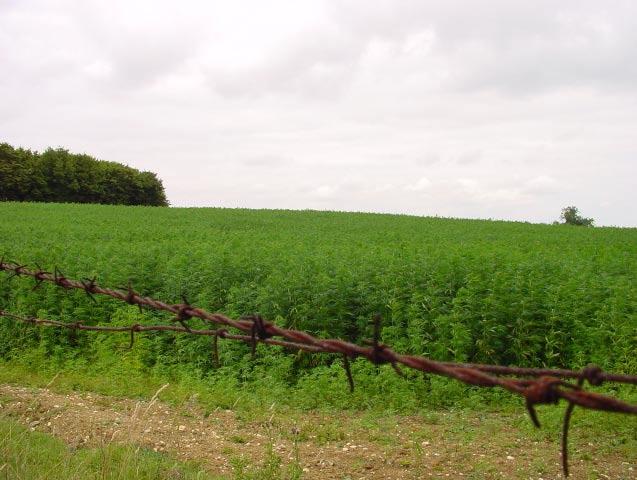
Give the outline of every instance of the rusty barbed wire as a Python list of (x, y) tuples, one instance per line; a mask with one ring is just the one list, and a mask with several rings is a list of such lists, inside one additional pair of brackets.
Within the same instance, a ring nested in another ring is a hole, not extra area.
[[(35, 289), (45, 282), (50, 282), (64, 289), (81, 289), (92, 299), (94, 295), (105, 295), (139, 307), (146, 307), (171, 313), (181, 326), (169, 325), (157, 325), (147, 326), (136, 324), (126, 327), (110, 327), (70, 323), (27, 317), (0, 311), (0, 315), (29, 323), (81, 330), (109, 332), (130, 332), (132, 346), (134, 339), (134, 333), (153, 330), (213, 336), (213, 356), (218, 360), (216, 349), (216, 339), (221, 338), (242, 341), (251, 344), (253, 357), (258, 342), (316, 353), (341, 354), (351, 391), (355, 388), (348, 359), (362, 357), (377, 365), (388, 363), (401, 375), (400, 365), (427, 373), (449, 377), (470, 385), (482, 387), (498, 387), (524, 397), (527, 409), (534, 426), (540, 426), (535, 407), (540, 404), (558, 404), (560, 399), (568, 402), (563, 428), (562, 445), (562, 465), (564, 473), (568, 477), (567, 450), (567, 438), (571, 415), (575, 406), (601, 411), (637, 414), (637, 406), (622, 401), (612, 397), (584, 390), (584, 380), (595, 387), (606, 381), (633, 384), (637, 384), (637, 376), (606, 373), (596, 366), (590, 365), (581, 371), (558, 369), (539, 369), (436, 361), (422, 356), (399, 354), (380, 341), (380, 316), (375, 316), (373, 339), (363, 346), (337, 339), (323, 339), (302, 331), (284, 328), (265, 320), (258, 315), (250, 315), (236, 320), (219, 313), (212, 313), (191, 305), (184, 296), (182, 304), (171, 304), (138, 294), (130, 284), (124, 289), (113, 289), (100, 286), (95, 278), (80, 280), (69, 279), (56, 267), (52, 273), (41, 269), (31, 270), (25, 265), (0, 260), (0, 271), (11, 272), (10, 278), (28, 275), (36, 280)], [(213, 324), (236, 329), (246, 334), (231, 334), (224, 328), (212, 330), (193, 330), (185, 323), (192, 318), (197, 318)], [(564, 378), (577, 379), (577, 383), (569, 383)], [(283, 340), (271, 338), (280, 336)]]
[[(144, 325), (137, 323), (127, 326), (112, 326), (88, 325), (81, 322), (73, 322), (71, 323), (39, 318), (31, 316), (24, 316), (1, 310), (0, 311), (0, 317), (10, 318), (28, 324), (59, 327), (74, 330), (104, 332), (130, 332), (132, 341), (134, 339), (133, 335), (137, 332), (156, 331), (166, 331), (218, 338), (241, 341), (252, 345), (252, 337), (247, 335), (233, 334), (229, 333), (226, 329), (192, 329), (179, 326), (169, 325)], [(290, 349), (298, 350), (305, 346), (290, 342), (273, 339), (262, 340), (265, 344), (279, 346)], [(219, 364), (218, 353), (215, 349), (213, 353), (215, 363)], [(305, 349), (312, 352), (320, 353), (319, 349)], [(130, 342), (132, 347), (133, 341)]]

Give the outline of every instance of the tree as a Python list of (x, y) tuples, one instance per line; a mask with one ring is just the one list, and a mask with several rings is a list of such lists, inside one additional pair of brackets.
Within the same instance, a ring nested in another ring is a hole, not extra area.
[(588, 218), (582, 217), (579, 213), (578, 208), (574, 206), (570, 206), (562, 209), (560, 218), (562, 219), (564, 224), (582, 226), (593, 226), (594, 222), (594, 218)]
[(102, 161), (85, 154), (74, 154), (63, 148), (54, 149), (50, 148), (40, 153), (13, 147), (6, 143), (0, 143), (0, 201), (29, 201), (91, 203), (168, 206), (162, 181), (153, 172), (143, 172), (119, 163)]

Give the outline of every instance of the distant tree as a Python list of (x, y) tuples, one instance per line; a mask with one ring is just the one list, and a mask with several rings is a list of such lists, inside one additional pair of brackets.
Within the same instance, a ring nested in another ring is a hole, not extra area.
[(42, 153), (17, 148), (5, 143), (0, 143), (0, 201), (29, 201), (91, 203), (136, 205), (168, 206), (162, 181), (153, 172), (142, 172), (122, 164), (98, 160), (86, 154), (74, 154), (62, 148), (48, 149)]
[(579, 213), (578, 208), (574, 206), (570, 206), (562, 209), (560, 218), (562, 219), (564, 224), (582, 226), (593, 226), (594, 222), (594, 218), (588, 218), (582, 217)]

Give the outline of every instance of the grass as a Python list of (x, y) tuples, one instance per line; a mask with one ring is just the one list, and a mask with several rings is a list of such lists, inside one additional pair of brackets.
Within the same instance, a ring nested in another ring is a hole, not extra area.
[(234, 479), (239, 480), (301, 480), (303, 471), (299, 464), (298, 451), (297, 449), (295, 460), (285, 468), (282, 465), (282, 460), (280, 456), (275, 453), (271, 443), (267, 448), (265, 458), (260, 465), (253, 465), (250, 460), (245, 458), (236, 456), (231, 459), (231, 464), (234, 471)]
[[(420, 415), (404, 416), (367, 410), (363, 412), (323, 412), (273, 408), (249, 413), (241, 409), (234, 412), (235, 427), (224, 435), (224, 443), (215, 445), (217, 450), (233, 467), (229, 476), (208, 477), (204, 470), (200, 477), (176, 477), (184, 478), (265, 479), (287, 480), (301, 478), (308, 463), (311, 471), (317, 458), (338, 464), (337, 470), (356, 478), (369, 467), (382, 469), (385, 461), (392, 468), (422, 476), (434, 471), (439, 476), (461, 472), (474, 478), (507, 478), (552, 477), (559, 468), (559, 432), (563, 408), (552, 406), (539, 407), (543, 429), (534, 429), (520, 404), (516, 410), (505, 409), (499, 413), (457, 409), (424, 412)], [(596, 470), (608, 474), (634, 468), (634, 453), (637, 449), (637, 424), (629, 417), (576, 409), (574, 417), (570, 442), (572, 463), (577, 478), (594, 477)], [(103, 478), (146, 478), (132, 476), (132, 466), (143, 475), (150, 471), (160, 479), (162, 472), (203, 470), (196, 464), (181, 464), (168, 455), (152, 452), (129, 445), (105, 445), (97, 449), (51, 449), (49, 456), (66, 465), (63, 471), (71, 478), (103, 472)], [(189, 402), (187, 406), (175, 407), (175, 421), (197, 423), (204, 418), (203, 411)], [(95, 471), (82, 470), (83, 460), (98, 450), (103, 461), (89, 464)], [(44, 467), (26, 457), (22, 465), (24, 469), (45, 475)], [(212, 412), (211, 426), (228, 418), (229, 412)], [(16, 446), (9, 455), (2, 449), (2, 458), (23, 459)], [(90, 401), (109, 408), (108, 398), (95, 398), (93, 394)], [(15, 404), (11, 393), (0, 400), (4, 407)], [(376, 452), (376, 460), (362, 453), (361, 446), (371, 447), (369, 452)], [(347, 449), (353, 454), (347, 461), (338, 455)], [(29, 408), (44, 412), (44, 404), (37, 403)], [(41, 438), (39, 433), (20, 428), (21, 432)], [(59, 403), (61, 399), (49, 398), (48, 404)], [(118, 465), (119, 459), (125, 459), (126, 467)], [(286, 444), (285, 455), (277, 448)], [(15, 436), (9, 443), (15, 444), (20, 436)], [(504, 460), (512, 454), (516, 461)], [(170, 394), (171, 386), (161, 392)], [(56, 392), (56, 380), (50, 387)], [(183, 407), (189, 415), (180, 415)], [(160, 465), (146, 465), (159, 460)], [(3, 408), (3, 412), (11, 412), (11, 408)], [(37, 446), (23, 447), (38, 450)], [(6, 418), (13, 422), (17, 417)]]
[[(71, 278), (97, 277), (101, 284), (114, 287), (131, 282), (142, 293), (169, 302), (180, 302), (183, 294), (196, 306), (238, 317), (255, 311), (278, 324), (360, 343), (371, 335), (370, 318), (379, 311), (383, 316), (382, 341), (401, 351), (446, 360), (579, 368), (591, 362), (619, 372), (637, 373), (637, 229), (594, 228), (588, 229), (518, 223), (326, 212), (257, 211), (220, 209), (169, 209), (84, 205), (0, 203), (0, 256), (50, 269), (56, 264)], [(168, 334), (138, 334), (131, 350), (126, 335), (71, 334), (55, 330), (0, 321), (0, 382), (39, 386), (51, 385), (58, 391), (84, 390), (115, 396), (149, 398), (166, 382), (172, 386), (159, 394), (162, 401), (177, 406), (194, 401), (208, 414), (218, 409), (234, 409), (245, 424), (263, 420), (263, 412), (289, 412), (299, 418), (311, 410), (338, 416), (343, 412), (363, 412), (370, 436), (389, 447), (392, 439), (382, 419), (402, 415), (416, 415), (447, 425), (446, 412), (522, 412), (521, 400), (501, 391), (470, 388), (450, 380), (409, 372), (399, 378), (387, 364), (378, 368), (361, 360), (351, 363), (356, 387), (350, 395), (340, 361), (331, 356), (298, 354), (260, 346), (254, 360), (247, 345), (220, 341), (221, 369), (212, 364), (210, 339)], [(100, 297), (94, 302), (81, 292), (66, 292), (46, 284), (35, 290), (31, 281), (0, 274), (0, 309), (64, 321), (82, 320), (92, 324), (128, 325), (171, 322), (168, 316)], [(617, 415), (581, 413), (581, 429), (574, 427), (573, 441), (598, 442), (603, 450), (628, 452), (636, 447), (634, 424)], [(561, 413), (557, 408), (541, 408), (545, 429), (535, 432), (522, 415), (512, 415), (518, 429), (538, 440), (556, 439)], [(346, 440), (339, 426), (318, 425), (300, 435), (326, 443)], [(274, 450), (270, 459), (254, 470), (237, 457), (235, 470), (249, 479), (258, 469), (293, 475), (277, 464)], [(455, 421), (446, 434), (470, 442), (478, 430)], [(635, 402), (635, 388), (601, 389)], [(502, 426), (490, 424), (492, 436)]]
[(433, 385), (425, 388), (417, 376), (398, 377), (390, 366), (381, 366), (379, 375), (369, 376), (369, 366), (362, 360), (352, 363), (355, 381), (361, 379), (353, 393), (349, 392), (345, 375), (337, 365), (329, 369), (319, 368), (293, 387), (285, 383), (266, 368), (261, 368), (262, 375), (258, 380), (247, 382), (232, 381), (233, 367), (226, 367), (229, 378), (218, 374), (213, 377), (199, 377), (188, 369), (175, 369), (171, 372), (150, 372), (125, 363), (125, 358), (119, 357), (124, 365), (96, 362), (90, 365), (70, 363), (52, 365), (44, 358), (27, 355), (7, 362), (0, 361), (0, 382), (24, 384), (43, 387), (52, 382), (59, 391), (84, 390), (108, 395), (134, 398), (149, 397), (163, 384), (170, 383), (173, 387), (160, 395), (161, 400), (174, 405), (179, 405), (196, 398), (197, 403), (209, 411), (219, 408), (236, 410), (249, 419), (252, 412), (271, 408), (294, 408), (300, 410), (370, 410), (384, 413), (391, 412), (411, 413), (420, 411), (425, 407), (442, 408), (451, 406), (450, 397), (456, 407), (481, 406), (487, 403), (511, 402), (511, 395), (501, 392), (492, 392), (490, 396), (447, 379), (433, 379)]
[(30, 430), (15, 421), (0, 417), (0, 479), (43, 480), (82, 480), (96, 478), (107, 480), (133, 479), (144, 480), (220, 480), (224, 477), (211, 475), (195, 462), (179, 462), (167, 455), (129, 445), (110, 444), (99, 448), (84, 448), (72, 449), (59, 440), (50, 435)]
[[(184, 295), (195, 305), (235, 317), (256, 312), (281, 325), (360, 342), (371, 335), (370, 319), (378, 312), (383, 316), (383, 341), (406, 353), (425, 354), (437, 359), (534, 366), (584, 366), (591, 361), (616, 370), (637, 371), (634, 331), (637, 325), (637, 229), (598, 228), (590, 229), (564, 226), (350, 213), (157, 208), (61, 204), (0, 203), (3, 226), (0, 256), (51, 270), (56, 265), (70, 278), (97, 277), (101, 284), (112, 286), (131, 284), (142, 293), (170, 302), (181, 302)], [(101, 297), (94, 302), (81, 292), (64, 292), (49, 284), (34, 290), (27, 279), (8, 280), (6, 274), (0, 275), (0, 307), (12, 311), (67, 321), (120, 324), (169, 322), (166, 315), (148, 311), (142, 314), (125, 304)], [(104, 336), (14, 327), (3, 322), (0, 326), (0, 357), (24, 356), (25, 348), (39, 350), (60, 363), (71, 358), (90, 364), (114, 350), (123, 356), (125, 340)], [(168, 371), (186, 363), (199, 375), (214, 375), (209, 339), (163, 334), (140, 336), (130, 361), (148, 369)], [(333, 361), (330, 356), (290, 355), (272, 348), (271, 363), (286, 365), (278, 377), (289, 384), (299, 382), (316, 367), (329, 367)], [(220, 354), (224, 365), (235, 365), (235, 381), (255, 381), (253, 369), (245, 362), (250, 347), (224, 342)]]
[(97, 448), (72, 448), (53, 436), (30, 429), (16, 420), (0, 416), (0, 479), (43, 480), (83, 480), (87, 479), (120, 480), (129, 479), (146, 480), (299, 480), (302, 475), (297, 449), (295, 460), (284, 467), (281, 458), (274, 451), (271, 443), (267, 445), (263, 461), (255, 464), (251, 459), (235, 455), (233, 451), (223, 452), (231, 458), (232, 474), (226, 475), (217, 475), (210, 472), (197, 461), (178, 461), (169, 454), (157, 452), (131, 444), (109, 443)]

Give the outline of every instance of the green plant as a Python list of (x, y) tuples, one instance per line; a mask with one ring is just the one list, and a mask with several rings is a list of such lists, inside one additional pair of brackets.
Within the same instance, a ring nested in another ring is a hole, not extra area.
[(593, 226), (595, 220), (591, 218), (586, 218), (581, 216), (577, 207), (573, 206), (569, 206), (562, 209), (560, 218), (562, 219), (564, 223), (569, 225), (586, 226)]
[(167, 455), (135, 447), (134, 445), (108, 445), (98, 448), (89, 448), (71, 449), (56, 438), (40, 432), (32, 432), (15, 421), (0, 416), (0, 478), (5, 478), (67, 480), (78, 480), (90, 478), (100, 478), (106, 480), (128, 479), (143, 480), (172, 480), (177, 478), (185, 480), (220, 480), (218, 476), (212, 476), (194, 462), (179, 462)]
[[(517, 223), (325, 212), (262, 211), (223, 209), (168, 209), (97, 205), (20, 203), (0, 202), (0, 257), (50, 269), (57, 265), (69, 278), (97, 278), (104, 286), (125, 286), (130, 282), (137, 291), (168, 302), (180, 304), (182, 295), (197, 306), (236, 317), (255, 312), (281, 325), (360, 343), (371, 337), (370, 319), (378, 312), (383, 316), (382, 341), (401, 352), (474, 362), (580, 368), (591, 362), (626, 373), (636, 373), (637, 281), (637, 230), (611, 228), (579, 229)], [(352, 362), (356, 390), (350, 395), (341, 359), (328, 355), (312, 355), (259, 345), (254, 359), (249, 345), (219, 341), (220, 366), (215, 365), (209, 339), (162, 332), (138, 333), (131, 349), (128, 335), (103, 335), (18, 325), (2, 320), (0, 324), (0, 360), (24, 373), (38, 371), (49, 381), (58, 371), (64, 385), (119, 395), (144, 395), (169, 382), (174, 403), (197, 392), (206, 408), (257, 408), (276, 404), (313, 408), (375, 409), (398, 412), (416, 411), (424, 406), (449, 406), (503, 400), (505, 393), (478, 391), (451, 381), (406, 372), (402, 379), (390, 367)], [(70, 322), (117, 325), (171, 323), (171, 316), (97, 296), (94, 301), (81, 291), (67, 291), (45, 284), (34, 290), (32, 281), (0, 274), (0, 309)], [(204, 323), (192, 319), (188, 325), (203, 327)], [(6, 368), (0, 376), (14, 375)]]

